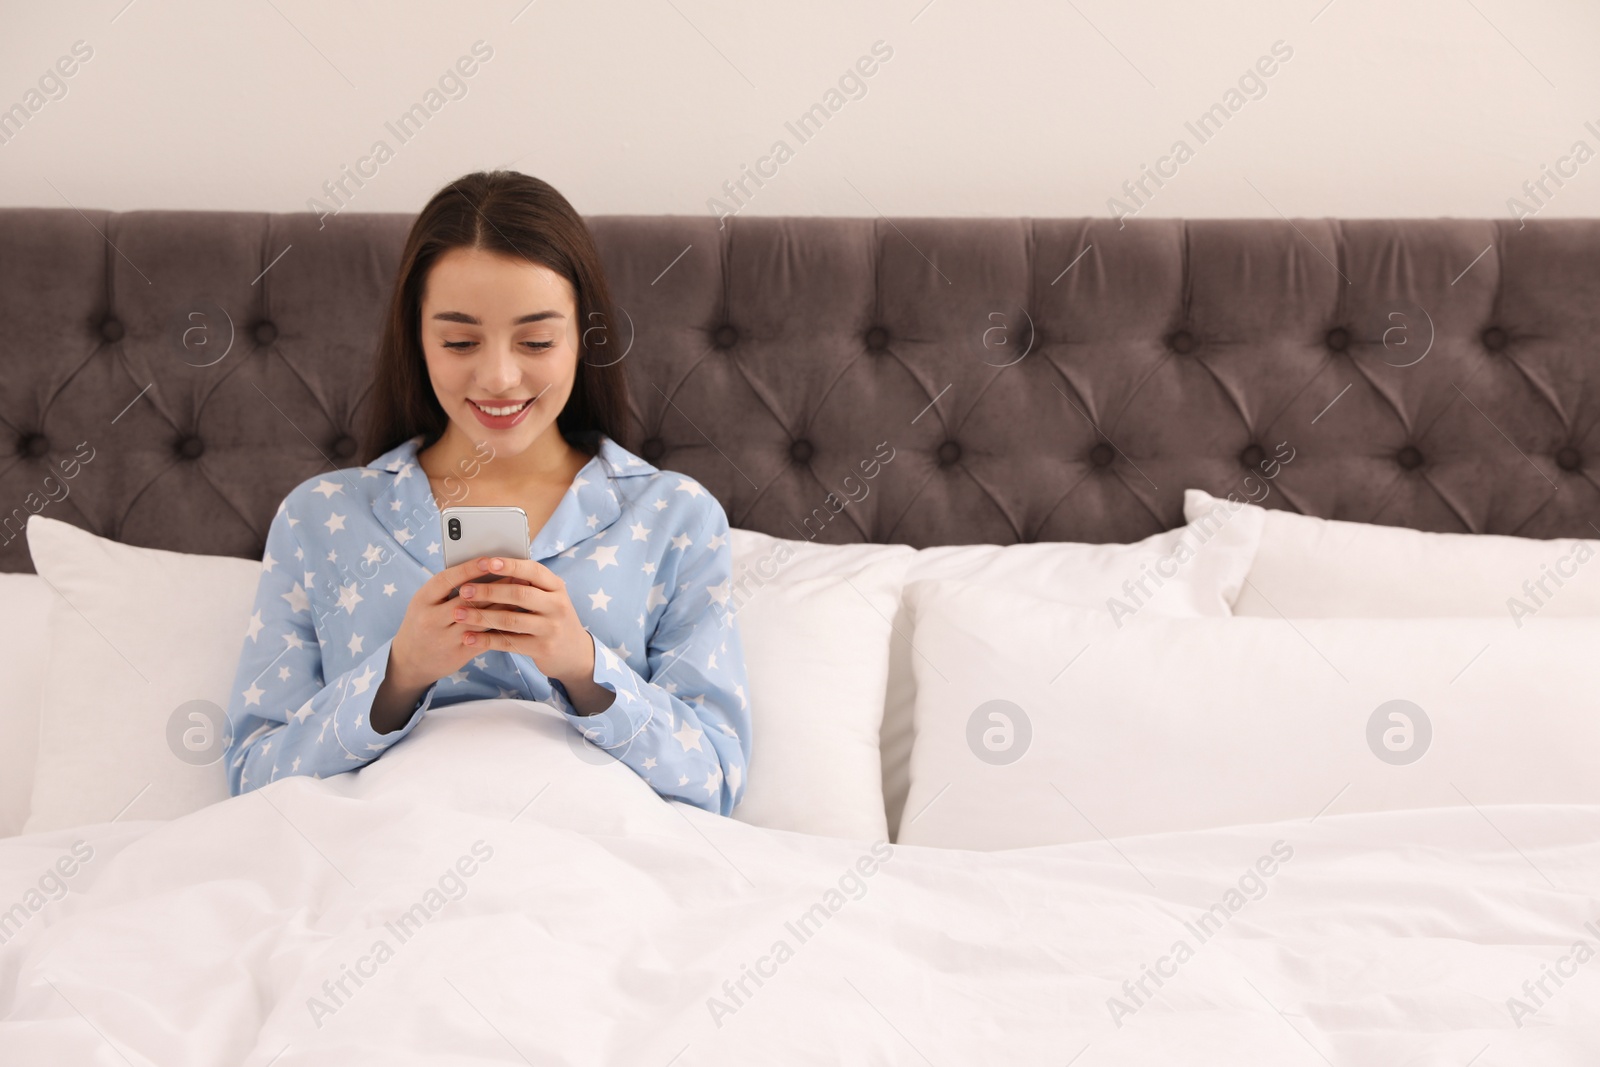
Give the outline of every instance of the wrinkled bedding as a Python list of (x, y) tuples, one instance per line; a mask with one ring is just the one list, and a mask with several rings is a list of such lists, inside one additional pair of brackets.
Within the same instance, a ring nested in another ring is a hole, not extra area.
[(937, 850), (773, 832), (661, 800), (630, 771), (580, 740), (546, 705), (493, 699), (434, 710), (407, 739), (365, 770), (324, 780), (292, 777), (171, 822), (117, 822), (0, 841), (0, 1064), (265, 1065), (352, 1064), (1078, 1064), (1581, 1064), (1600, 1057), (1600, 807), (1482, 806), (1347, 816), (1332, 809), (1296, 821), (992, 853)]

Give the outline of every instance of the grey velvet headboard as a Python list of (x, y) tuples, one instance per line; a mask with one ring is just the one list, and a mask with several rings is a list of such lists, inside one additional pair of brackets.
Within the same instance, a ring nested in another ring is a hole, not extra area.
[[(1439, 530), (1547, 537), (1600, 535), (1595, 428), (1600, 387), (1600, 221), (1216, 220), (732, 218), (592, 217), (623, 319), (611, 335), (628, 369), (637, 424), (630, 447), (657, 465), (690, 473), (716, 492), (734, 525), (822, 542), (897, 541), (915, 545), (1052, 540), (1131, 541), (1181, 522), (1182, 491), (1190, 485), (1318, 515)], [(0, 570), (31, 570), (18, 523), (33, 510), (136, 545), (258, 558), (276, 504), (300, 480), (365, 453), (357, 434), (380, 320), (411, 216), (344, 213), (321, 228), (310, 214), (0, 209)]]

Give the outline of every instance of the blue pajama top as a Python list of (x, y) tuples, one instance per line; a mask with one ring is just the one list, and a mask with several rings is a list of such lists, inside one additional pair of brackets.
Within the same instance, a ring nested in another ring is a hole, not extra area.
[(484, 698), (508, 697), (552, 703), (585, 738), (632, 768), (661, 795), (728, 816), (742, 796), (751, 743), (746, 668), (738, 630), (727, 610), (732, 562), (728, 520), (719, 502), (690, 476), (659, 470), (606, 437), (531, 543), (530, 556), (558, 574), (595, 645), (594, 681), (617, 694), (608, 710), (594, 716), (578, 715), (561, 683), (550, 681), (526, 655), (489, 650), (431, 685), (405, 727), (380, 735), (368, 723), (371, 704), (386, 673), (390, 647), (413, 594), (442, 564), (440, 510), (418, 461), (420, 434), (366, 465), (314, 476), (293, 489), (279, 506), (266, 539), (263, 569), (227, 711), (230, 730), (225, 759), (231, 796), (287, 775), (324, 777), (364, 766), (404, 739), (431, 707)]

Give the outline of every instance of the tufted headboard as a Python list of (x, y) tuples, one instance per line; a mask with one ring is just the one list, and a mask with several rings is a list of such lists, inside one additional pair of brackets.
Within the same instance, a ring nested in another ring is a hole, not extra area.
[[(1130, 541), (1181, 523), (1182, 490), (1192, 486), (1317, 515), (1438, 530), (1542, 536), (1600, 536), (1595, 425), (1600, 394), (1600, 221), (1212, 220), (730, 218), (592, 217), (620, 311), (611, 338), (630, 375), (637, 429), (629, 446), (658, 465), (687, 472), (715, 491), (736, 526), (824, 542), (999, 543), (1045, 540)], [(301, 479), (366, 457), (355, 437), (383, 311), (411, 215), (345, 213), (320, 226), (310, 214), (2, 209), (0, 229), (0, 570), (31, 570), (19, 524), (34, 510), (136, 545), (258, 558), (275, 505)]]

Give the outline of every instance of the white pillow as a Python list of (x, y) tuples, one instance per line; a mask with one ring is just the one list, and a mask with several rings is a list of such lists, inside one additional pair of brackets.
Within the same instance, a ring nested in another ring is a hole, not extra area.
[(171, 819), (229, 797), (221, 760), (225, 709), (260, 572), (260, 562), (134, 547), (94, 535), (68, 523), (35, 515), (27, 523), (29, 548), (37, 572), (61, 594), (53, 599), (49, 616), (51, 642), (40, 729), (39, 757), (25, 832), (34, 833), (108, 821), (125, 811), (128, 819)]
[(20, 833), (27, 817), (37, 758), (40, 714), (50, 633), (45, 622), (52, 598), (49, 586), (37, 574), (0, 574), (0, 654), (0, 838)]
[(1137, 617), (1118, 629), (1103, 613), (966, 583), (913, 582), (904, 591), (913, 613), (918, 688), (911, 793), (899, 843), (988, 850), (1372, 811), (1515, 803), (1600, 803), (1600, 717), (1595, 712), (1593, 649), (1600, 645), (1600, 619), (1536, 619), (1518, 629), (1504, 619), (1330, 619), (1288, 620)]
[(907, 545), (816, 545), (734, 528), (731, 532), (733, 564), (729, 603), (742, 637), (749, 677), (753, 725), (752, 754), (746, 793), (732, 817), (753, 825), (869, 841), (887, 839), (879, 745), (888, 673), (890, 622), (896, 611), (906, 569), (917, 553)]
[[(1315, 517), (1245, 503), (1242, 510), (1262, 513), (1265, 525), (1259, 550), (1232, 613), (1240, 616), (1326, 617), (1496, 616), (1518, 622), (1534, 617), (1600, 616), (1600, 565), (1588, 567), (1600, 554), (1600, 540), (1541, 540), (1495, 535), (1441, 533)], [(1192, 522), (1218, 502), (1200, 490), (1186, 492), (1185, 515)]]
[[(1093, 608), (1122, 620), (1147, 613), (1171, 616), (1227, 616), (1253, 560), (1265, 520), (1257, 509), (1222, 514), (1130, 543), (1039, 542), (1006, 546), (982, 545), (933, 547), (920, 550), (904, 580), (965, 580), (996, 589), (1043, 594), (1062, 602)], [(918, 684), (914, 664), (937, 679), (939, 668), (927, 662), (922, 650), (912, 648), (910, 615), (903, 604), (895, 619), (882, 741), (885, 804), (891, 833), (896, 835), (908, 797), (914, 709)]]
[[(183, 815), (229, 796), (220, 760), (198, 767), (179, 758), (185, 730), (204, 729), (178, 708), (197, 699), (224, 709), (260, 574), (260, 562), (126, 546), (56, 520), (33, 516), (27, 530), (35, 568), (66, 597), (55, 598), (50, 611), (51, 655), (28, 833), (109, 820), (127, 807), (127, 818), (165, 819)], [(869, 839), (885, 836), (876, 738), (882, 712), (888, 628), (883, 615), (893, 612), (910, 547), (892, 545), (844, 558), (800, 542), (794, 552), (775, 552), (777, 540), (734, 530), (735, 580), (730, 599), (745, 647), (755, 719), (751, 776), (737, 816), (757, 825)], [(795, 633), (808, 634), (810, 662), (793, 648)], [(825, 663), (829, 684), (817, 684)], [(751, 570), (742, 584), (740, 562)]]

